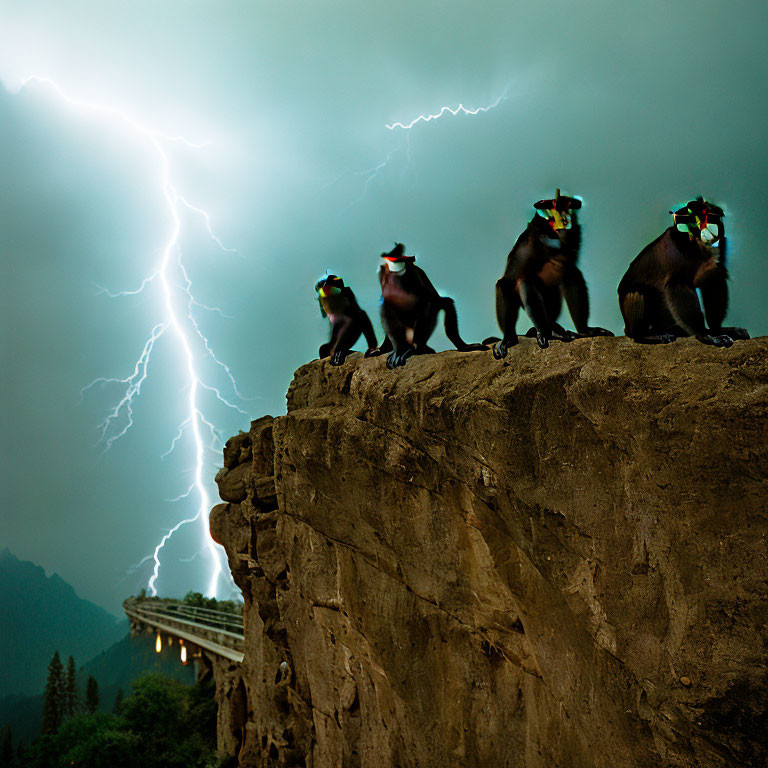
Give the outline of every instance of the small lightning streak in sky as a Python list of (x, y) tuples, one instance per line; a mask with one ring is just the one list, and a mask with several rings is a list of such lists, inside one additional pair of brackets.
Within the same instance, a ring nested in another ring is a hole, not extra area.
[(399, 144), (387, 153), (385, 158), (376, 165), (364, 170), (346, 170), (334, 178), (326, 182), (320, 187), (321, 191), (336, 185), (346, 178), (350, 177), (363, 180), (362, 193), (345, 207), (345, 211), (361, 202), (367, 195), (372, 182), (389, 167), (392, 160), (397, 154), (403, 153), (406, 159), (406, 164), (401, 173), (401, 177), (405, 175), (412, 164), (409, 134), (405, 133), (405, 141), (401, 139)]
[(364, 179), (361, 194), (346, 207), (350, 208), (358, 204), (367, 196), (371, 184), (385, 169), (389, 168), (391, 160), (399, 153), (403, 153), (406, 161), (401, 173), (401, 181), (413, 166), (412, 150), (410, 140), (410, 130), (419, 123), (427, 123), (437, 120), (446, 115), (456, 116), (461, 115), (473, 116), (491, 111), (496, 108), (507, 98), (511, 83), (505, 86), (505, 90), (489, 105), (473, 108), (469, 108), (460, 103), (457, 107), (444, 106), (436, 114), (422, 114), (407, 123), (399, 122), (384, 125), (390, 131), (402, 129), (405, 140), (389, 151), (385, 158), (376, 165), (368, 169), (354, 171), (348, 170), (322, 185), (321, 190), (334, 186), (346, 177), (356, 177)]
[(371, 183), (389, 164), (393, 156), (402, 150), (403, 146), (399, 146), (388, 153), (385, 159), (374, 167), (364, 171), (356, 172), (356, 175), (364, 178), (364, 183), (363, 190), (360, 196), (350, 204), (349, 208), (362, 201), (366, 196)]
[(421, 122), (427, 123), (438, 119), (447, 114), (454, 116), (461, 114), (472, 116), (490, 111), (498, 107), (500, 103), (506, 99), (509, 88), (509, 85), (503, 92), (492, 104), (475, 108), (468, 108), (461, 104), (454, 108), (447, 106), (443, 106), (436, 114), (424, 114), (420, 115), (408, 123), (396, 122), (385, 126), (388, 130), (392, 131), (398, 128), (405, 130), (409, 130), (417, 124)]
[[(130, 114), (115, 107), (72, 98), (53, 79), (32, 75), (22, 80), (13, 93), (34, 86), (48, 87), (70, 108), (99, 117), (129, 128), (134, 135), (145, 141), (151, 153), (156, 157), (159, 182), (170, 227), (159, 263), (151, 275), (144, 279), (138, 289), (115, 292), (100, 290), (112, 297), (137, 295), (152, 286), (159, 286), (158, 297), (163, 319), (154, 325), (131, 374), (123, 378), (98, 378), (83, 389), (83, 394), (97, 385), (118, 385), (123, 394), (101, 424), (101, 440), (106, 451), (133, 427), (133, 407), (148, 376), (151, 357), (161, 338), (170, 338), (183, 361), (182, 372), (186, 398), (184, 404), (185, 415), (168, 452), (185, 436), (191, 438), (194, 454), (192, 470), (193, 484), (179, 499), (195, 494), (198, 500), (196, 513), (181, 520), (162, 537), (151, 555), (141, 562), (154, 561), (153, 571), (147, 585), (151, 594), (156, 595), (156, 584), (161, 568), (161, 551), (174, 534), (183, 526), (200, 521), (202, 549), (207, 552), (210, 565), (207, 594), (215, 597), (222, 570), (221, 557), (208, 531), (208, 514), (211, 504), (204, 476), (206, 470), (205, 451), (221, 445), (221, 436), (202, 410), (201, 401), (208, 392), (220, 403), (241, 413), (246, 413), (214, 386), (204, 382), (199, 371), (200, 357), (212, 360), (215, 365), (223, 370), (236, 397), (240, 397), (231, 369), (218, 359), (193, 314), (193, 306), (223, 314), (219, 309), (198, 302), (192, 293), (192, 284), (184, 267), (179, 242), (183, 226), (182, 212), (190, 212), (201, 220), (206, 234), (222, 251), (231, 252), (213, 231), (209, 214), (183, 197), (175, 187), (167, 145), (180, 144), (189, 150), (200, 150), (208, 144), (189, 140), (183, 136), (166, 134), (145, 125)], [(206, 445), (205, 435), (209, 435), (211, 441)]]

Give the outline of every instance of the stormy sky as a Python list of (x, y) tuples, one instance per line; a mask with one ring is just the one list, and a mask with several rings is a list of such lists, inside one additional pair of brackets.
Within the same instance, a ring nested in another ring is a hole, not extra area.
[[(559, 188), (584, 199), (582, 265), (592, 296), (592, 323), (623, 330), (614, 290), (629, 261), (669, 224), (668, 208), (702, 194), (725, 208), (732, 282), (729, 321), (760, 335), (768, 333), (768, 316), (763, 298), (766, 230), (768, 67), (764, 38), (768, 13), (760, 3), (698, 1), (618, 3), (605, 0), (526, 2), (252, 2), (3, 0), (0, 13), (0, 222), (2, 345), (3, 496), (0, 544), (60, 574), (84, 596), (117, 611), (122, 598), (146, 585), (153, 563), (142, 562), (172, 525), (197, 511), (197, 493), (172, 504), (194, 481), (195, 446), (188, 424), (173, 453), (163, 458), (184, 419), (190, 387), (186, 359), (172, 328), (157, 340), (133, 415), (134, 426), (105, 452), (99, 426), (126, 393), (115, 381), (80, 391), (96, 378), (129, 378), (153, 329), (168, 319), (158, 278), (136, 295), (110, 299), (109, 293), (136, 289), (158, 269), (172, 228), (157, 153), (146, 136), (112, 114), (71, 106), (47, 83), (19, 84), (30, 75), (52, 78), (70, 98), (121, 111), (152, 130), (206, 144), (200, 149), (162, 140), (175, 190), (207, 213), (227, 252), (209, 238), (202, 215), (182, 206), (178, 243), (195, 299), (191, 313), (219, 360), (230, 367), (243, 399), (197, 337), (191, 350), (200, 379), (246, 413), (227, 407), (208, 389), (199, 389), (201, 411), (225, 438), (264, 413), (283, 414), (285, 392), (295, 368), (314, 357), (328, 330), (314, 299), (313, 282), (327, 269), (345, 277), (378, 326), (378, 254), (403, 241), (440, 290), (456, 298), (463, 337), (473, 342), (496, 332), (492, 287), (536, 200)], [(206, 589), (212, 561), (201, 549), (201, 527), (192, 522), (167, 543), (157, 588), (164, 595)], [(405, 130), (385, 128), (449, 106), (486, 107), (502, 97), (495, 108), (475, 116), (449, 115)], [(188, 308), (175, 247), (168, 279), (176, 312), (186, 320)], [(220, 458), (206, 448), (208, 492)], [(124, 408), (106, 434), (107, 440), (126, 425)]]

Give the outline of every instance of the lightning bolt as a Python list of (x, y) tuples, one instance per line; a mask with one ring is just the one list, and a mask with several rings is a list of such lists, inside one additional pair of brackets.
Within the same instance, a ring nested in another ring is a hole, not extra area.
[(406, 139), (389, 152), (383, 160), (373, 167), (363, 170), (346, 170), (338, 176), (322, 185), (320, 189), (324, 190), (337, 184), (345, 177), (352, 176), (364, 179), (362, 193), (346, 207), (348, 209), (361, 202), (367, 195), (371, 183), (387, 168), (395, 155), (403, 151), (406, 162), (401, 174), (401, 180), (413, 165), (410, 140), (410, 130), (419, 123), (427, 123), (437, 120), (446, 115), (457, 116), (461, 114), (469, 116), (475, 116), (482, 113), (486, 113), (496, 108), (507, 98), (512, 83), (508, 83), (502, 93), (491, 104), (474, 108), (469, 108), (460, 103), (457, 107), (443, 106), (436, 114), (422, 114), (407, 123), (397, 122), (385, 125), (386, 129), (390, 131), (401, 129)]
[[(34, 75), (23, 79), (16, 88), (5, 87), (13, 94), (36, 85), (51, 90), (67, 106), (128, 128), (136, 137), (144, 141), (156, 159), (160, 186), (170, 228), (158, 265), (137, 289), (115, 292), (99, 289), (113, 298), (138, 295), (154, 285), (159, 286), (159, 298), (163, 319), (154, 325), (130, 374), (122, 378), (99, 377), (82, 389), (81, 396), (98, 385), (116, 385), (123, 393), (100, 426), (101, 441), (106, 451), (133, 427), (133, 407), (148, 376), (151, 359), (159, 340), (171, 337), (184, 362), (183, 371), (186, 390), (185, 415), (166, 455), (170, 454), (185, 434), (190, 434), (194, 449), (193, 482), (188, 491), (173, 501), (178, 501), (195, 493), (198, 501), (196, 513), (185, 517), (164, 534), (151, 555), (144, 558), (139, 565), (151, 560), (155, 564), (147, 585), (151, 595), (157, 595), (156, 584), (161, 568), (161, 551), (180, 528), (199, 521), (201, 525), (202, 549), (207, 552), (210, 565), (207, 594), (215, 598), (222, 569), (221, 556), (208, 530), (208, 513), (211, 503), (204, 477), (206, 451), (221, 445), (222, 439), (211, 420), (204, 415), (200, 405), (203, 393), (210, 393), (220, 403), (245, 415), (243, 410), (217, 388), (206, 383), (198, 371), (199, 357), (211, 360), (226, 375), (235, 397), (243, 399), (230, 368), (219, 360), (193, 314), (194, 307), (223, 314), (220, 309), (197, 302), (192, 291), (192, 284), (183, 263), (179, 241), (183, 226), (182, 212), (189, 212), (199, 218), (208, 237), (221, 251), (235, 253), (234, 249), (227, 248), (213, 231), (209, 213), (191, 203), (178, 191), (173, 180), (168, 145), (179, 144), (190, 150), (200, 150), (209, 143), (192, 141), (183, 136), (166, 134), (145, 125), (129, 113), (115, 107), (73, 98), (51, 78)], [(210, 443), (206, 445), (205, 434), (210, 435)]]
[(435, 114), (422, 114), (412, 120), (408, 123), (396, 122), (385, 126), (388, 130), (393, 131), (398, 128), (408, 131), (420, 122), (428, 123), (435, 120), (439, 119), (448, 113), (454, 117), (460, 114), (472, 116), (488, 112), (499, 106), (499, 104), (507, 98), (509, 88), (509, 84), (503, 92), (495, 101), (488, 105), (475, 108), (468, 108), (461, 104), (454, 108), (448, 106), (444, 106)]
[(393, 157), (400, 152), (406, 149), (406, 154), (407, 164), (402, 173), (404, 175), (411, 163), (410, 152), (410, 141), (408, 140), (390, 151), (384, 159), (375, 166), (365, 170), (359, 171), (346, 171), (338, 177), (324, 185), (323, 189), (334, 185), (346, 176), (353, 176), (364, 180), (362, 191), (359, 196), (346, 206), (345, 210), (352, 208), (363, 200), (367, 195), (370, 186), (374, 179), (388, 167)]

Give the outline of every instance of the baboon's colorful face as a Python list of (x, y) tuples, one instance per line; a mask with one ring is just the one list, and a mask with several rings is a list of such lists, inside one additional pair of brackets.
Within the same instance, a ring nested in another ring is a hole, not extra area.
[(557, 233), (571, 229), (575, 220), (575, 211), (582, 206), (579, 199), (559, 194), (558, 189), (555, 198), (541, 200), (533, 205), (538, 214), (544, 218), (555, 233)]
[(389, 271), (393, 273), (401, 273), (405, 271), (407, 264), (415, 261), (415, 257), (405, 255), (405, 247), (401, 244), (397, 244), (393, 250), (387, 253), (382, 253), (381, 256)]
[(572, 216), (568, 210), (562, 211), (553, 208), (542, 211), (541, 212), (547, 220), (551, 228), (556, 231), (561, 230), (567, 230), (571, 228), (572, 224)]
[(723, 235), (723, 225), (722, 221), (724, 214), (722, 209), (702, 199), (698, 199), (690, 202), (686, 205), (672, 212), (677, 230), (688, 234), (691, 238), (699, 240), (703, 244), (709, 246), (716, 245)]
[(320, 279), (315, 285), (315, 289), (321, 298), (327, 298), (327, 297), (340, 294), (344, 286), (343, 278), (333, 275), (328, 275), (325, 277)]

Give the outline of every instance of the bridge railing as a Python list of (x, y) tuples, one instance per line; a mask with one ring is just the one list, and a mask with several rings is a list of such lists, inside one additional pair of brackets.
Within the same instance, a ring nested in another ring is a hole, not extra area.
[(147, 627), (162, 633), (173, 635), (223, 657), (236, 661), (242, 661), (244, 649), (244, 629), (242, 617), (232, 613), (188, 605), (178, 601), (154, 599), (130, 598), (124, 602), (124, 610), (135, 627)]
[(170, 617), (177, 617), (189, 619), (195, 623), (231, 632), (243, 636), (243, 617), (232, 613), (188, 605), (183, 603), (168, 603), (160, 612)]

